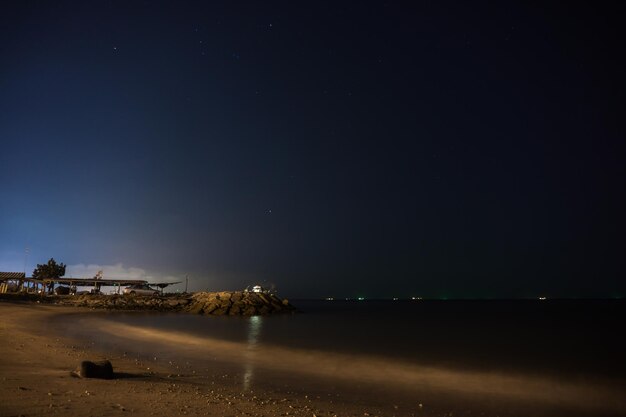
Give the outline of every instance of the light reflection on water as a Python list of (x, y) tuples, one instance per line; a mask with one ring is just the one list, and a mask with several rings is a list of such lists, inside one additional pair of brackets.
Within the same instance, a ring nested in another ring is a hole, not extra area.
[(260, 316), (253, 316), (248, 319), (248, 329), (247, 346), (244, 355), (244, 364), (243, 387), (245, 391), (249, 391), (253, 381), (255, 366), (255, 361), (257, 346), (258, 344), (263, 322), (263, 318)]

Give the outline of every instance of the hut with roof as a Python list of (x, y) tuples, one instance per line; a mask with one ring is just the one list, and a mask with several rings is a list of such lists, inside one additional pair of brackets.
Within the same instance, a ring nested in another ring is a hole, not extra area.
[(25, 277), (25, 273), (21, 272), (0, 272), (0, 293), (13, 292), (19, 291), (24, 285)]

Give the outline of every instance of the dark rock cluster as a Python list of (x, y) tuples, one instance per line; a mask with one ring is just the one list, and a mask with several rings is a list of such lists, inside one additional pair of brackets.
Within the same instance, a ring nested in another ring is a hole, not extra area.
[(272, 294), (247, 292), (232, 292), (224, 291), (222, 292), (201, 292), (193, 294), (190, 303), (183, 307), (183, 310), (194, 314), (217, 315), (243, 315), (247, 316), (258, 315), (264, 315), (283, 312), (292, 312), (294, 309), (286, 299), (281, 300), (276, 296)]
[(108, 359), (103, 361), (96, 362), (88, 361), (82, 361), (77, 369), (71, 373), (74, 376), (82, 378), (89, 378), (110, 379), (114, 379), (114, 374), (112, 364)]
[(175, 311), (206, 315), (238, 315), (247, 316), (294, 312), (295, 308), (285, 299), (281, 299), (273, 294), (236, 291), (223, 291), (221, 292), (199, 292), (191, 294), (170, 294), (163, 296), (111, 295), (99, 295), (87, 294), (76, 296), (55, 296), (55, 304), (104, 309), (134, 310)]

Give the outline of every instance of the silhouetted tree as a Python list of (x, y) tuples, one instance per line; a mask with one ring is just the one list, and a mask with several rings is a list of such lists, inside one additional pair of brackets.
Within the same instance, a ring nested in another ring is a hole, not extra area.
[[(56, 262), (52, 257), (47, 264), (37, 264), (37, 266), (33, 272), (33, 278), (38, 279), (52, 279), (59, 278), (65, 274), (66, 269), (66, 265), (62, 263), (58, 264)], [(48, 283), (48, 291), (52, 290), (54, 286), (54, 282)]]

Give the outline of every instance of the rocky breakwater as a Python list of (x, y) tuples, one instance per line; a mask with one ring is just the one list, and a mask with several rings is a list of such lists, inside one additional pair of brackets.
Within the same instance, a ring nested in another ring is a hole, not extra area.
[(273, 294), (236, 291), (224, 291), (220, 292), (201, 292), (190, 294), (171, 294), (160, 296), (108, 295), (96, 295), (88, 294), (77, 296), (54, 296), (54, 303), (61, 305), (67, 305), (99, 309), (120, 310), (145, 310), (181, 312), (206, 315), (237, 315), (248, 316), (295, 312), (297, 310), (285, 299), (281, 299)]
[(182, 308), (183, 310), (194, 314), (215, 315), (242, 315), (246, 316), (271, 314), (289, 312), (294, 312), (295, 308), (285, 299), (282, 300), (273, 294), (248, 292), (202, 292), (196, 293), (191, 296), (191, 302)]

